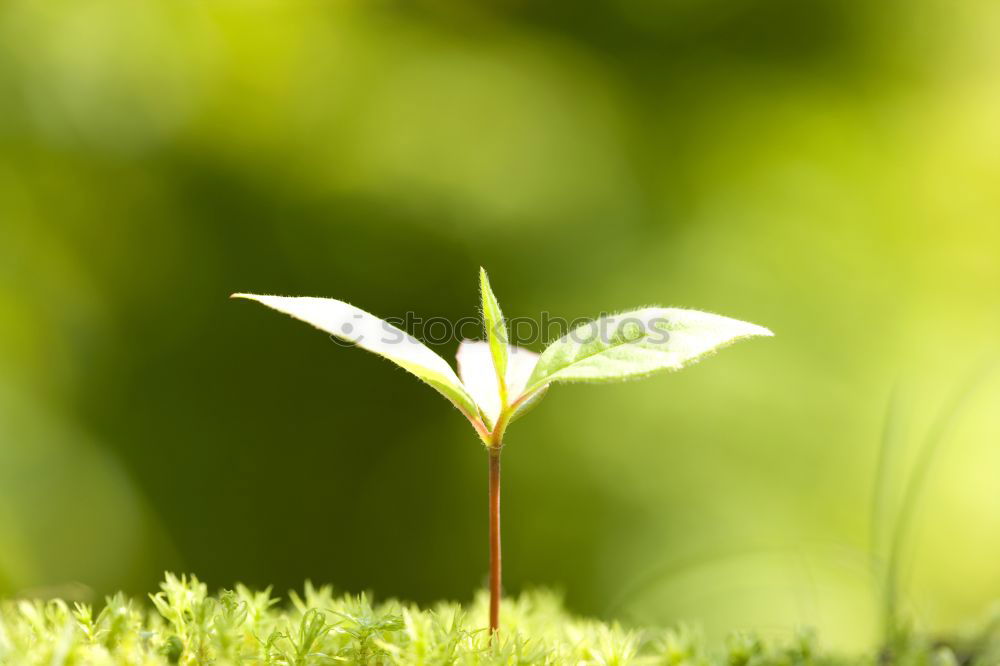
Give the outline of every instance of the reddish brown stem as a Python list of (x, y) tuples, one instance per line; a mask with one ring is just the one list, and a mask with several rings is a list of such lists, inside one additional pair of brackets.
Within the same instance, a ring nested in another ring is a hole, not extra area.
[(500, 447), (493, 446), (488, 448), (489, 454), (489, 503), (490, 579), (489, 583), (490, 591), (490, 630), (491, 638), (498, 630), (501, 593), (501, 544), (500, 521)]

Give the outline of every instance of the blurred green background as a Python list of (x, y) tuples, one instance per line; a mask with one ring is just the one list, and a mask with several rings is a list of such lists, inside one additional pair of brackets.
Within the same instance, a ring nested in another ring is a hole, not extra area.
[[(6, 0), (0, 4), (0, 592), (82, 595), (151, 589), (165, 568), (194, 571), (215, 587), (238, 581), (285, 590), (307, 579), (419, 601), (470, 597), (486, 575), (486, 457), (465, 421), (436, 394), (378, 358), (331, 344), (323, 334), (227, 295), (240, 291), (340, 297), (381, 316), (461, 317), (477, 308), (476, 269), (486, 266), (508, 317), (581, 316), (650, 303), (706, 309), (770, 326), (776, 338), (743, 343), (685, 372), (620, 386), (559, 387), (510, 433), (505, 461), (505, 584), (510, 591), (538, 584), (562, 588), (572, 610), (640, 622), (700, 621), (712, 635), (740, 626), (782, 632), (802, 623), (817, 626), (829, 643), (851, 649), (875, 640), (879, 600), (872, 564), (871, 500), (880, 435), (892, 386), (899, 386), (901, 436), (890, 461), (887, 496), (895, 507), (926, 428), (950, 394), (996, 354), (1000, 307), (1000, 5), (991, 1), (716, 0), (324, 2), (300, 0)], [(904, 601), (919, 627), (950, 631), (1000, 597), (1000, 379), (992, 372), (974, 393), (934, 460), (905, 550)]]

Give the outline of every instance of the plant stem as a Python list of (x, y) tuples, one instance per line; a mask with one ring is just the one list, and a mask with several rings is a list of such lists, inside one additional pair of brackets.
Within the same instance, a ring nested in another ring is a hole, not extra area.
[(501, 573), (502, 569), (501, 558), (500, 505), (500, 464), (501, 446), (492, 446), (488, 448), (489, 456), (489, 507), (490, 577), (489, 585), (490, 589), (490, 633), (491, 637), (495, 635), (499, 628), (499, 617), (501, 593)]

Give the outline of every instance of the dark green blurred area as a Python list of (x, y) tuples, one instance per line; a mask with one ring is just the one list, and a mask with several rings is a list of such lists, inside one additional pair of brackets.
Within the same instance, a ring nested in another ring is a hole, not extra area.
[[(477, 308), (476, 270), (485, 265), (508, 317), (578, 316), (651, 303), (706, 309), (771, 327), (777, 337), (741, 344), (685, 372), (621, 386), (559, 387), (509, 434), (504, 479), (505, 584), (513, 591), (535, 584), (563, 588), (571, 609), (647, 621), (699, 620), (713, 633), (744, 625), (774, 631), (811, 623), (848, 648), (872, 640), (878, 603), (869, 557), (870, 501), (878, 443), (890, 388), (901, 386), (907, 434), (892, 467), (893, 490), (905, 480), (914, 444), (954, 386), (995, 354), (1000, 315), (1000, 6), (990, 2), (710, 0), (531, 3), (86, 0), (82, 2), (8, 0), (0, 6), (0, 591), (149, 590), (167, 568), (195, 571), (212, 585), (298, 586), (304, 578), (420, 601), (470, 597), (486, 576), (486, 458), (466, 422), (435, 393), (374, 356), (340, 347), (305, 326), (226, 296), (235, 291), (339, 297), (381, 316), (465, 317)], [(1000, 596), (999, 381), (994, 373), (976, 393), (935, 463), (907, 551), (906, 608), (920, 626), (947, 631)], [(438, 348), (450, 361), (458, 342)]]

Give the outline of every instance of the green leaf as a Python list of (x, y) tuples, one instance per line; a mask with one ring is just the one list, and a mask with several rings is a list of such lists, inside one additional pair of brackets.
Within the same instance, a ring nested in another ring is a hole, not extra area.
[(506, 404), (508, 391), (505, 378), (507, 373), (508, 353), (508, 338), (504, 318), (497, 300), (492, 291), (486, 271), (481, 267), (480, 272), (480, 287), (484, 324), (498, 384), (502, 403)]
[(574, 329), (544, 350), (527, 383), (528, 393), (552, 382), (602, 382), (624, 380), (647, 376), (658, 371), (680, 369), (699, 360), (707, 354), (743, 338), (774, 335), (768, 329), (742, 321), (703, 312), (671, 308), (646, 308), (603, 317)]
[[(484, 419), (490, 427), (495, 425), (502, 408), (501, 396), (490, 345), (486, 342), (480, 341), (464, 340), (460, 345), (457, 353), (458, 373), (464, 385), (480, 407)], [(521, 397), (527, 381), (540, 355), (526, 349), (510, 345), (505, 382), (512, 404)]]
[(231, 297), (253, 300), (312, 325), (340, 339), (377, 354), (397, 364), (431, 386), (443, 395), (470, 419), (475, 418), (479, 411), (475, 402), (447, 362), (415, 338), (390, 323), (351, 305), (334, 299), (306, 297), (285, 297), (237, 293)]

